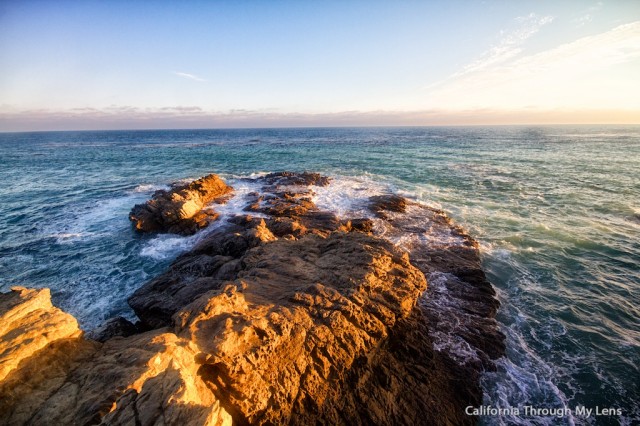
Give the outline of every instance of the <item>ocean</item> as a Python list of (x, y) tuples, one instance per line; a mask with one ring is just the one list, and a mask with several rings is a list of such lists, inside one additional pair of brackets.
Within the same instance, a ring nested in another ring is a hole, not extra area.
[[(353, 209), (353, 203), (389, 189), (421, 202), (444, 210), (480, 242), (483, 265), (502, 302), (497, 319), (506, 338), (507, 356), (499, 361), (497, 371), (483, 374), (484, 404), (500, 408), (519, 407), (570, 408), (570, 415), (525, 417), (512, 415), (480, 417), (483, 424), (638, 424), (640, 414), (640, 126), (561, 126), (549, 127), (473, 127), (196, 130), (5, 133), (0, 136), (0, 291), (7, 291), (11, 286), (50, 287), (54, 303), (77, 318), (86, 331), (117, 315), (135, 319), (125, 300), (136, 288), (165, 269), (177, 255), (189, 249), (200, 236), (136, 235), (128, 220), (129, 209), (171, 183), (217, 172), (242, 194), (253, 190), (240, 178), (273, 171), (316, 171), (333, 177), (331, 186), (318, 190), (316, 204), (343, 214)], [(585, 417), (574, 413), (578, 406), (621, 409), (622, 416)], [(222, 215), (236, 213), (242, 205), (232, 202), (221, 208)]]

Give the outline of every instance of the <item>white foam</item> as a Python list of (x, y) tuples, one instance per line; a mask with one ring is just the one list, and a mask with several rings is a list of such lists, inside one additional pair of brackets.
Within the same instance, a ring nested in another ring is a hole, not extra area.
[(431, 286), (432, 290), (439, 293), (447, 293), (448, 291), (445, 284), (446, 284), (447, 280), (452, 279), (456, 279), (455, 275), (449, 273), (437, 271), (429, 274), (428, 279), (429, 286)]
[(220, 176), (224, 178), (229, 180), (246, 179), (254, 179), (266, 176), (268, 174), (272, 172), (264, 171), (256, 171), (258, 172), (253, 172), (248, 175), (242, 175), (227, 173), (220, 174)]
[(462, 338), (453, 334), (440, 332), (440, 331), (430, 332), (430, 335), (433, 339), (433, 349), (440, 352), (444, 352), (453, 358), (458, 363), (462, 365), (466, 364), (471, 360), (478, 360), (479, 358), (476, 350), (474, 349)]
[(144, 201), (144, 195), (140, 193), (131, 193), (127, 195), (116, 197), (96, 202), (78, 204), (69, 206), (61, 218), (56, 218), (54, 223), (45, 226), (42, 232), (45, 237), (55, 238), (58, 244), (67, 244), (107, 236), (127, 229), (130, 225), (127, 219), (129, 211), (134, 204)]
[(168, 190), (171, 188), (167, 185), (145, 184), (141, 184), (132, 190), (133, 193), (152, 193), (159, 190)]
[(429, 334), (432, 338), (434, 350), (446, 353), (461, 366), (471, 362), (478, 362), (480, 358), (476, 350), (458, 334), (466, 329), (466, 317), (470, 316), (461, 310), (458, 300), (450, 295), (447, 285), (449, 281), (458, 281), (457, 277), (451, 273), (439, 272), (432, 272), (427, 276), (428, 289), (417, 302), (432, 315), (438, 318), (437, 329), (430, 329)]
[(369, 197), (384, 194), (390, 192), (390, 186), (367, 176), (356, 177), (344, 176), (336, 176), (331, 179), (329, 185), (322, 187), (313, 187), (314, 195), (311, 199), (319, 209), (330, 211), (341, 217), (374, 217), (367, 207), (369, 201)]
[[(497, 372), (487, 372), (483, 375), (482, 382), (484, 390), (484, 400), (486, 405), (490, 404), (498, 408), (505, 408), (516, 407), (536, 401), (538, 406), (551, 407), (569, 407), (569, 398), (557, 386), (552, 378), (554, 374), (553, 370), (539, 359), (532, 350), (524, 346), (511, 349), (519, 352), (514, 363), (511, 356), (501, 358), (496, 361)], [(499, 418), (494, 418), (497, 424), (510, 425), (514, 424), (527, 425), (531, 424), (532, 418), (504, 416)], [(551, 417), (535, 417), (536, 424), (556, 424), (558, 419)], [(575, 424), (576, 418), (571, 415), (562, 419), (571, 425)]]
[(140, 255), (146, 257), (158, 260), (166, 259), (177, 255), (190, 249), (195, 243), (195, 236), (184, 237), (166, 234), (162, 234), (145, 243), (141, 250)]
[(95, 234), (86, 232), (84, 233), (81, 232), (79, 233), (69, 233), (61, 232), (63, 233), (52, 234), (47, 236), (56, 238), (56, 242), (59, 244), (65, 244), (80, 240), (94, 235)]
[(151, 239), (144, 244), (140, 252), (141, 256), (151, 258), (157, 260), (162, 260), (174, 257), (191, 249), (208, 234), (224, 224), (228, 218), (235, 215), (250, 214), (255, 217), (267, 217), (264, 214), (252, 212), (248, 213), (243, 210), (248, 204), (248, 194), (252, 192), (256, 191), (260, 188), (260, 184), (253, 182), (240, 179), (236, 180), (231, 179), (227, 182), (234, 188), (233, 196), (224, 204), (211, 204), (211, 207), (220, 215), (218, 219), (208, 227), (201, 231), (191, 236), (182, 236), (163, 234), (157, 236)]
[(263, 214), (254, 212), (249, 213), (243, 210), (249, 202), (248, 195), (250, 193), (259, 191), (261, 184), (255, 182), (240, 179), (236, 180), (229, 180), (229, 185), (234, 188), (233, 195), (225, 204), (211, 204), (221, 216), (221, 218), (228, 217), (235, 215), (250, 214), (255, 217), (267, 217)]

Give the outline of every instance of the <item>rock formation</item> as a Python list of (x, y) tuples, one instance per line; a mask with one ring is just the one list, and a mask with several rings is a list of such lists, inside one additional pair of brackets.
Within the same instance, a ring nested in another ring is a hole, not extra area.
[(50, 293), (49, 289), (33, 290), (19, 287), (15, 287), (11, 293), (0, 294), (0, 381), (4, 380), (7, 376), (19, 366), (22, 361), (34, 354), (45, 352), (47, 347), (53, 343), (78, 337), (81, 333), (76, 320), (70, 315), (53, 306), (50, 299)]
[[(312, 173), (275, 173), (255, 179), (262, 189), (247, 198), (246, 214), (228, 217), (192, 250), (179, 257), (165, 273), (144, 284), (129, 300), (141, 322), (135, 326), (119, 318), (93, 332), (91, 341), (81, 336), (74, 319), (51, 306), (47, 292), (21, 289), (0, 296), (0, 350), (16, 347), (17, 358), (0, 351), (0, 366), (6, 377), (0, 381), (0, 424), (126, 424), (139, 425), (298, 424), (473, 424), (477, 419), (464, 415), (465, 406), (481, 404), (480, 374), (504, 353), (503, 336), (499, 333), (494, 318), (498, 304), (480, 265), (476, 243), (441, 212), (393, 195), (371, 198), (371, 218), (342, 218), (318, 208), (313, 201), (314, 186), (328, 185), (328, 178)], [(45, 339), (29, 342), (29, 323), (42, 330), (65, 323), (64, 332), (44, 333)]]
[(191, 344), (165, 329), (157, 330), (124, 338), (116, 337), (102, 344), (83, 337), (74, 318), (51, 305), (48, 290), (29, 290), (15, 287), (11, 293), (0, 294), (3, 334), (0, 338), (0, 360), (4, 376), (0, 382), (0, 425), (84, 425), (97, 424), (166, 425), (171, 424), (216, 425), (231, 424), (231, 417), (221, 406), (197, 372), (199, 366), (194, 361), (197, 352)]
[(208, 205), (214, 202), (224, 202), (224, 196), (231, 192), (232, 188), (228, 186), (216, 174), (211, 174), (185, 185), (176, 185), (169, 191), (160, 190), (155, 192), (152, 199), (143, 204), (136, 205), (130, 213), (129, 217), (138, 232), (165, 232), (189, 235), (207, 226), (218, 218), (218, 214)]

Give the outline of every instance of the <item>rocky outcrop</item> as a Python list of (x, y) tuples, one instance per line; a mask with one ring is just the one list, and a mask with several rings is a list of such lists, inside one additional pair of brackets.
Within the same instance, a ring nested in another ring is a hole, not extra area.
[(240, 258), (250, 249), (264, 242), (276, 240), (262, 220), (245, 217), (242, 224), (230, 223), (225, 227), (216, 230), (191, 252), (178, 258), (165, 273), (145, 284), (130, 297), (129, 303), (143, 323), (146, 328), (156, 328), (171, 325), (173, 314), (209, 290), (219, 289), (224, 282), (235, 280), (242, 266)]
[[(276, 414), (268, 407), (261, 413), (252, 412), (242, 401), (249, 401), (257, 407), (256, 395), (243, 391), (247, 379), (232, 365), (242, 364), (238, 353), (233, 362), (212, 361), (205, 363), (202, 370), (226, 378), (216, 386), (237, 422), (259, 423), (277, 420), (296, 424), (317, 422), (366, 424), (421, 423), (438, 424), (438, 419), (456, 424), (474, 422), (463, 411), (464, 407), (481, 402), (480, 372), (494, 368), (492, 360), (504, 353), (503, 338), (494, 319), (498, 305), (493, 289), (482, 271), (476, 242), (457, 227), (441, 212), (392, 194), (371, 197), (369, 207), (375, 219), (364, 218), (346, 219), (319, 210), (313, 202), (313, 186), (329, 184), (316, 177), (272, 174), (259, 178), (261, 190), (250, 195), (246, 211), (267, 217), (237, 216), (229, 219), (228, 223), (207, 236), (190, 252), (180, 257), (167, 272), (139, 289), (130, 300), (139, 317), (153, 327), (173, 325), (183, 305), (193, 300), (208, 300), (206, 293), (220, 291), (231, 281), (236, 282), (233, 292), (245, 296), (249, 289), (260, 288), (275, 295), (292, 282), (304, 289), (303, 283), (324, 282), (308, 275), (308, 271), (317, 271), (312, 259), (324, 249), (315, 243), (339, 240), (344, 255), (330, 257), (332, 267), (346, 275), (351, 268), (359, 268), (352, 255), (362, 246), (388, 247), (389, 240), (408, 253), (411, 265), (433, 280), (434, 286), (417, 298), (417, 306), (385, 330), (385, 337), (358, 362), (331, 358), (327, 365), (349, 364), (348, 373), (332, 383), (330, 396), (318, 391), (322, 404), (313, 397), (287, 414)], [(275, 361), (252, 359), (252, 364), (241, 368), (248, 370)], [(288, 306), (288, 298), (282, 298), (273, 305)], [(439, 413), (426, 420), (420, 413)], [(259, 286), (248, 279), (258, 276)], [(257, 253), (261, 254), (259, 262), (252, 261)], [(286, 366), (277, 363), (277, 368), (286, 370)], [(267, 340), (271, 341), (276, 335), (269, 334)], [(427, 401), (420, 395), (432, 395)], [(226, 326), (236, 331), (236, 324)], [(233, 384), (237, 378), (243, 386)], [(382, 240), (374, 234), (385, 234)], [(259, 367), (257, 374), (265, 375)]]
[(11, 293), (0, 294), (0, 382), (14, 371), (18, 369), (23, 361), (34, 354), (46, 351), (47, 347), (52, 344), (77, 337), (81, 334), (77, 321), (70, 315), (53, 306), (50, 299), (50, 291), (46, 289), (28, 289), (20, 287), (14, 287)]
[(207, 226), (218, 218), (218, 214), (208, 206), (214, 202), (223, 202), (226, 195), (233, 190), (215, 174), (211, 174), (185, 185), (176, 185), (169, 191), (160, 190), (155, 192), (152, 199), (143, 204), (136, 205), (131, 211), (129, 217), (135, 229), (140, 232), (165, 232), (189, 235)]
[[(342, 218), (318, 208), (313, 201), (314, 187), (328, 184), (328, 179), (316, 174), (277, 173), (255, 179), (262, 189), (247, 198), (246, 214), (226, 218), (216, 229), (204, 236), (195, 248), (179, 257), (166, 272), (141, 287), (129, 300), (141, 322), (134, 327), (122, 319), (113, 320), (91, 335), (96, 341), (84, 339), (78, 331), (38, 343), (40, 350), (23, 356), (0, 383), (0, 424), (181, 424), (200, 425), (233, 424), (430, 424), (474, 424), (476, 419), (464, 414), (464, 407), (481, 403), (480, 375), (505, 350), (494, 319), (498, 302), (480, 266), (477, 244), (441, 212), (393, 195), (370, 199), (371, 218)], [(0, 297), (0, 312), (23, 312), (30, 303), (24, 289)], [(469, 357), (455, 351), (463, 343)]]
[[(373, 237), (361, 234), (334, 233), (325, 239), (311, 234), (295, 241), (278, 241), (252, 249), (244, 259), (245, 266), (236, 282), (199, 299), (174, 317), (180, 331), (199, 346), (202, 365), (199, 371), (230, 412), (237, 424), (302, 424), (324, 418), (328, 422), (328, 403), (337, 404), (341, 387), (355, 363), (365, 358), (384, 341), (397, 321), (410, 315), (418, 296), (426, 287), (424, 276), (409, 263), (407, 256), (389, 244), (382, 244)], [(213, 330), (218, 338), (211, 339)]]
[[(278, 239), (295, 240), (309, 234), (324, 236), (338, 230), (348, 230), (351, 226), (349, 221), (343, 222), (333, 213), (319, 210), (311, 200), (313, 185), (328, 185), (328, 179), (316, 173), (304, 173), (298, 174), (284, 172), (269, 174), (255, 180), (262, 185), (260, 193), (249, 194), (248, 203), (244, 210), (250, 214), (228, 218), (226, 223), (208, 234), (193, 250), (177, 259), (167, 272), (144, 285), (134, 293), (128, 303), (147, 327), (154, 328), (170, 325), (172, 315), (207, 291), (219, 289), (223, 283), (235, 280), (243, 267), (242, 260), (249, 249)], [(257, 213), (268, 217), (254, 217), (250, 213)]]
[[(0, 425), (88, 425), (93, 424), (126, 425), (216, 425), (231, 424), (231, 417), (222, 407), (198, 373), (199, 365), (193, 362), (198, 352), (193, 345), (165, 329), (152, 331), (124, 338), (115, 337), (102, 344), (83, 338), (75, 320), (69, 315), (51, 306), (48, 290), (28, 290), (17, 288), (10, 293), (0, 294), (0, 308), (4, 319), (10, 318), (11, 322), (6, 323), (8, 332), (0, 338), (3, 345), (4, 376), (0, 383)], [(17, 348), (7, 354), (6, 346)]]

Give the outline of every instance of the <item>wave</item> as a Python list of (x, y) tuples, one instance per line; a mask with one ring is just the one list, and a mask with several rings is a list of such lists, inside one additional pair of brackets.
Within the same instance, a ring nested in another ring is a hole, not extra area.
[(152, 193), (158, 190), (167, 190), (167, 191), (171, 188), (167, 185), (147, 184), (140, 184), (131, 191), (134, 193)]

